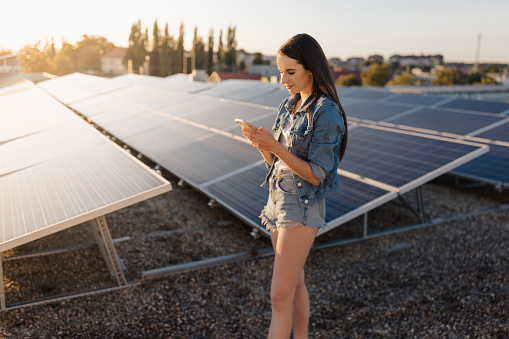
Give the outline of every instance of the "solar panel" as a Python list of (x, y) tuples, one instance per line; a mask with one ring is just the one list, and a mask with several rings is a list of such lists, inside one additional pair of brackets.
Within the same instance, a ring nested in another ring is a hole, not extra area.
[(281, 89), (273, 91), (264, 94), (247, 99), (244, 101), (247, 102), (257, 104), (265, 106), (278, 108), (284, 99), (290, 96), (286, 89)]
[[(186, 145), (212, 133), (204, 129), (192, 126), (188, 124), (187, 124), (174, 121), (150, 130), (127, 137), (121, 137), (125, 142), (144, 154), (154, 159), (159, 155), (167, 152), (172, 149)], [(124, 135), (124, 133), (120, 133), (120, 135)]]
[(102, 94), (118, 90), (127, 86), (128, 84), (111, 81), (110, 79), (79, 73), (74, 73), (38, 83), (39, 86), (51, 94), (61, 102), (68, 105), (78, 101), (93, 97), (97, 94)]
[(451, 164), (458, 166), (459, 162), (465, 162), (488, 151), (488, 147), (477, 144), (455, 142), (449, 139), (439, 138), (418, 134), (400, 132), (363, 124), (359, 127), (352, 129), (349, 138), (348, 152), (341, 164), (342, 170), (397, 188), (401, 193), (411, 187), (416, 188), (415, 180), (423, 183), (424, 178), (431, 180), (434, 173), (439, 169), (442, 174), (455, 167), (446, 168)]
[(64, 106), (47, 96), (44, 100), (40, 100), (36, 97), (43, 92), (39, 89), (34, 89), (15, 94), (16, 99), (28, 104), (34, 96), (36, 104), (14, 105), (0, 105), (0, 145), (4, 142), (18, 138), (74, 121), (79, 120), (77, 116), (69, 113)]
[(101, 145), (90, 148), (8, 174), (0, 176), (0, 209), (1, 213), (0, 224), (0, 252), (95, 218), (167, 191), (171, 188), (164, 179), (140, 165), (130, 156), (113, 144), (105, 143)]
[(199, 93), (208, 96), (218, 97), (233, 100), (245, 101), (251, 98), (259, 96), (265, 93), (269, 93), (278, 89), (279, 85), (250, 80), (235, 80), (230, 80), (224, 81)]
[(65, 104), (70, 104), (74, 102), (94, 97), (97, 93), (91, 90), (81, 88), (65, 83), (65, 81), (61, 81), (57, 82), (58, 78), (50, 80), (45, 81), (38, 84), (38, 86), (44, 89), (54, 97), (61, 102)]
[(394, 116), (400, 113), (411, 110), (412, 109), (406, 106), (397, 105), (393, 105), (385, 103), (363, 102), (359, 102), (348, 105), (348, 116), (360, 119), (363, 119), (375, 121), (382, 121), (386, 119)]
[(491, 115), (464, 113), (462, 112), (446, 111), (438, 109), (422, 109), (412, 113), (395, 119), (391, 119), (391, 123), (399, 125), (408, 126), (435, 131), (451, 133), (459, 135), (465, 135), (478, 129), (495, 123), (503, 119), (504, 118)]
[(387, 102), (402, 103), (414, 105), (430, 106), (438, 103), (444, 100), (444, 97), (413, 94), (401, 94), (396, 96), (395, 96), (388, 99)]
[[(12, 91), (9, 91), (9, 87), (4, 89), (4, 95), (0, 96), (0, 107), (2, 111), (6, 111), (11, 109), (22, 108), (20, 107), (35, 105), (39, 103), (48, 102), (48, 96), (42, 91), (37, 87), (30, 83), (29, 85), (23, 85), (22, 87)], [(28, 97), (31, 100), (27, 100)]]
[[(3, 96), (0, 100), (10, 104), (0, 107), (0, 212), (0, 253), (4, 251), (59, 231), (94, 219), (104, 221), (105, 214), (171, 190), (171, 185), (165, 180), (94, 129), (82, 119), (56, 101), (37, 86), (27, 90)], [(109, 233), (105, 222), (97, 222), (102, 235), (97, 241), (108, 248), (105, 258), (111, 273), (120, 285), (126, 281), (112, 242), (105, 232)], [(5, 292), (2, 278), (0, 285), (0, 308), (5, 309)], [(26, 105), (12, 104), (13, 97), (15, 102), (24, 101)]]
[[(350, 91), (347, 93), (345, 93), (345, 96), (352, 98), (364, 99), (373, 100), (377, 100), (386, 99), (392, 96), (395, 96), (394, 93), (382, 90), (362, 89), (355, 88), (355, 90)], [(340, 98), (344, 97), (341, 94)]]
[(489, 139), (494, 141), (498, 141), (509, 142), (509, 121), (508, 119), (504, 119), (503, 121), (502, 119), (503, 124), (499, 125), (488, 130), (482, 133), (476, 134), (475, 133), (475, 137)]
[(91, 116), (123, 106), (126, 106), (126, 104), (120, 100), (115, 99), (110, 96), (104, 95), (97, 95), (90, 98), (72, 103), (69, 106), (73, 109), (80, 112), (82, 114), (87, 116)]
[(93, 118), (93, 122), (100, 126), (104, 128), (116, 122), (118, 122), (131, 117), (143, 114), (147, 112), (145, 109), (127, 104), (116, 108), (96, 115)]
[(169, 122), (166, 118), (157, 114), (144, 110), (146, 111), (141, 111), (119, 120), (115, 120), (109, 123), (103, 120), (100, 126), (105, 129), (118, 138), (124, 140), (128, 139), (129, 137), (155, 129)]
[(184, 146), (173, 149), (156, 157), (158, 163), (179, 177), (196, 186), (200, 185), (223, 175), (236, 171), (252, 164), (260, 160), (260, 153), (252, 147), (247, 147), (243, 143), (234, 141), (230, 138), (220, 135), (214, 134)]
[(478, 112), (497, 113), (501, 113), (509, 109), (509, 103), (495, 102), (484, 101), (461, 99), (456, 99), (440, 106), (443, 107), (459, 109)]
[[(150, 113), (134, 112), (126, 119), (119, 119), (121, 112), (116, 113), (114, 119), (104, 119), (100, 125), (121, 140), (217, 201), (255, 227), (260, 227), (258, 216), (267, 198), (267, 190), (258, 188), (267, 171), (260, 154), (241, 138), (241, 129), (233, 122), (234, 118), (243, 118), (258, 126), (263, 126), (270, 130), (276, 113), (274, 99), (288, 97), (288, 92), (273, 86), (270, 91), (260, 88), (268, 84), (252, 82), (227, 81), (191, 96), (186, 100), (175, 102), (170, 100), (158, 108), (149, 108), (151, 100), (158, 100), (159, 92), (135, 86), (107, 94), (139, 107), (150, 109)], [(360, 124), (351, 130), (347, 155), (341, 164), (340, 174), (344, 182), (345, 192), (338, 193), (329, 199), (327, 219), (331, 228), (364, 213), (458, 166), (488, 150), (485, 146), (427, 135), (364, 124)], [(407, 103), (381, 102), (402, 95), (378, 90), (362, 90), (357, 88), (342, 91), (345, 98), (350, 98), (349, 114), (369, 117), (375, 120), (398, 116), (402, 117), (420, 108)], [(147, 120), (151, 115), (159, 116), (156, 120), (161, 124), (149, 124)], [(91, 117), (92, 121), (109, 114), (105, 112)], [(377, 102), (366, 102), (364, 98), (368, 98)]]
[(96, 146), (104, 142), (103, 138), (83, 122), (78, 120), (19, 138), (2, 144), (0, 148), (0, 159), (7, 159), (0, 163), (0, 176), (8, 173), (13, 172), (61, 157), (88, 148)]
[(462, 177), (478, 181), (485, 182), (499, 186), (502, 188), (509, 188), (509, 146), (490, 145), (490, 152), (479, 157), (453, 170), (451, 173)]
[(215, 86), (212, 84), (207, 82), (197, 81), (190, 81), (188, 75), (180, 74), (177, 74), (164, 78), (163, 88), (168, 89), (189, 93), (198, 93), (209, 88)]

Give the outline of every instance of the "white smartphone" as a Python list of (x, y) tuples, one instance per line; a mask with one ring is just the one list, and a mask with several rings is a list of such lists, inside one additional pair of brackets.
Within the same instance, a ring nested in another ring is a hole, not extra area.
[(247, 122), (242, 119), (235, 119), (235, 122), (241, 126), (242, 127), (244, 127), (249, 130), (253, 130), (252, 129), (247, 123)]

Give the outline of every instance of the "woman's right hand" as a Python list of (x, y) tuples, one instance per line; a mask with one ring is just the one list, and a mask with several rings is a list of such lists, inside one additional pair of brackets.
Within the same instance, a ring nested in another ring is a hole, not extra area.
[(281, 144), (277, 142), (270, 131), (263, 127), (257, 128), (249, 123), (249, 128), (243, 128), (243, 134), (250, 142), (253, 147), (261, 151), (273, 152), (276, 146)]

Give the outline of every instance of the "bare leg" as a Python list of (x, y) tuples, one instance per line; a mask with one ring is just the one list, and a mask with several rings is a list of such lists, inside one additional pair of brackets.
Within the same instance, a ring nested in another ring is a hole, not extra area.
[(294, 339), (308, 339), (308, 331), (310, 312), (310, 303), (309, 296), (307, 288), (305, 284), (305, 280), (304, 269), (302, 269), (299, 279), (295, 294), (294, 301), (293, 326), (293, 335)]
[[(309, 317), (309, 298), (305, 289), (303, 268), (312, 245), (316, 236), (318, 229), (306, 227), (298, 226), (290, 230), (282, 229), (272, 233), (272, 238), (275, 254), (274, 268), (271, 289), (272, 315), (268, 338), (290, 338), (294, 320), (294, 315), (299, 317), (295, 334), (302, 338), (307, 338), (307, 324), (308, 320), (302, 323), (301, 317)], [(306, 333), (301, 333), (304, 327), (306, 327)], [(299, 292), (296, 291), (299, 285)], [(295, 305), (299, 309), (295, 309)], [(302, 307), (306, 309), (300, 309)]]

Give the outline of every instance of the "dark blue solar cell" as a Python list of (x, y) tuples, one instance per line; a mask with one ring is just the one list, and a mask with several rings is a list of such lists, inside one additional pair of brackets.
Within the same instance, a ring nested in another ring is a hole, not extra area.
[(496, 141), (500, 141), (509, 142), (509, 121), (504, 124), (491, 129), (487, 131), (480, 134), (475, 135), (475, 137), (483, 138), (492, 140)]
[(326, 199), (326, 222), (334, 223), (334, 220), (339, 218), (352, 211), (363, 206), (388, 193), (387, 191), (344, 176), (340, 176), (340, 180), (343, 190), (332, 195)]
[(463, 99), (456, 99), (440, 106), (441, 107), (453, 108), (466, 110), (479, 112), (498, 113), (505, 112), (503, 111), (509, 110), (509, 103), (496, 102), (482, 101)]
[(347, 116), (375, 121), (382, 121), (386, 119), (394, 116), (401, 113), (413, 108), (406, 106), (395, 105), (384, 103), (362, 102), (356, 102), (348, 105), (345, 109)]
[(364, 89), (360, 88), (355, 91), (350, 91), (341, 96), (342, 97), (346, 97), (362, 99), (373, 100), (380, 100), (388, 97), (394, 95), (394, 93), (387, 91), (380, 90), (380, 91), (368, 89)]
[(393, 132), (371, 128), (360, 127), (351, 130), (349, 134), (348, 148), (340, 167), (346, 171), (396, 187), (401, 187), (438, 169), (478, 149), (476, 146), (450, 142), (445, 140), (435, 139), (413, 135)]
[(264, 165), (260, 165), (251, 169), (232, 176), (224, 180), (218, 182), (203, 189), (207, 193), (231, 211), (252, 224), (254, 226), (259, 226), (260, 222), (259, 215), (266, 203), (268, 198), (268, 187), (261, 188), (260, 185), (263, 181), (267, 173), (267, 169)]
[(398, 96), (388, 99), (387, 102), (392, 102), (409, 104), (419, 106), (430, 106), (446, 99), (443, 97), (414, 94), (407, 94), (405, 93)]
[(154, 159), (171, 172), (195, 186), (197, 186), (211, 180), (243, 168), (252, 164), (260, 160), (260, 153), (255, 149), (243, 143), (221, 135), (211, 135), (211, 136), (183, 146), (163, 153)]
[(394, 93), (387, 91), (382, 91), (363, 89), (359, 89), (355, 91), (350, 91), (344, 94), (344, 97), (358, 98), (362, 99), (373, 100), (380, 100), (387, 97), (394, 95)]
[(507, 187), (509, 186), (509, 147), (493, 145), (489, 145), (491, 150), (487, 153), (455, 169), (451, 173), (476, 180), (488, 182), (495, 184), (500, 183)]
[[(268, 187), (260, 188), (260, 185), (267, 173), (265, 166), (261, 165), (237, 174), (202, 189), (239, 216), (249, 222), (254, 226), (262, 227), (258, 217), (261, 211), (267, 202), (268, 196)], [(389, 193), (389, 192), (379, 188), (345, 177), (339, 176), (344, 190), (328, 197), (326, 201), (327, 205), (326, 210), (326, 222), (334, 224), (337, 219)]]
[(416, 112), (391, 120), (391, 123), (442, 132), (464, 135), (484, 127), (501, 120), (503, 118), (480, 114), (447, 111), (436, 109), (423, 109)]

